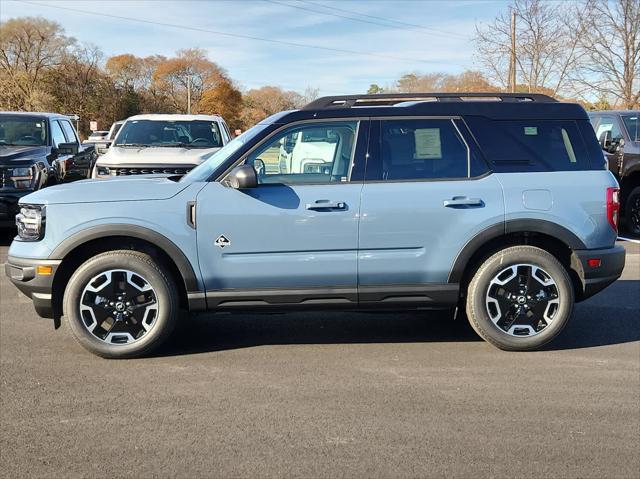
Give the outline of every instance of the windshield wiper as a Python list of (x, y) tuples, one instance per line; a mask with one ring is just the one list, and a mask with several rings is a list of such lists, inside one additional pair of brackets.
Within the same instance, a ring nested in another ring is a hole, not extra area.
[(113, 146), (122, 147), (132, 147), (145, 148), (151, 146), (147, 144), (131, 143), (123, 143), (121, 144), (117, 144)]

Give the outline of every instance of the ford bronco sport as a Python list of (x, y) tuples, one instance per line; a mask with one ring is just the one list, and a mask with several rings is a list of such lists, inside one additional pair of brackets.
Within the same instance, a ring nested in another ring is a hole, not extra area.
[[(586, 299), (619, 278), (624, 265), (624, 248), (615, 245), (619, 204), (617, 181), (604, 167), (603, 156), (585, 110), (577, 104), (560, 103), (542, 95), (493, 93), (353, 96), (320, 98), (300, 110), (278, 113), (245, 132), (184, 177), (138, 177), (83, 182), (48, 189), (23, 198), (17, 219), (19, 234), (10, 247), (6, 273), (20, 290), (31, 297), (40, 316), (58, 318), (64, 315), (75, 338), (89, 350), (104, 357), (123, 358), (148, 354), (170, 335), (179, 318), (179, 309), (221, 311), (320, 309), (462, 309), (479, 335), (502, 350), (535, 350), (557, 336), (570, 319), (574, 302)], [(301, 138), (324, 144), (318, 148), (295, 148)]]
[(130, 117), (123, 123), (105, 154), (99, 158), (93, 171), (93, 178), (108, 178), (112, 176), (124, 176), (142, 174), (160, 174), (183, 175), (198, 165), (229, 142), (231, 138), (227, 124), (219, 115), (144, 114)]

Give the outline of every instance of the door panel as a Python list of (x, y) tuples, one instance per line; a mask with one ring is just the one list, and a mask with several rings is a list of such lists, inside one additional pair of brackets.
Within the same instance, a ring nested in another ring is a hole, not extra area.
[[(250, 190), (239, 191), (215, 182), (207, 185), (198, 196), (196, 218), (200, 264), (207, 290), (232, 289), (355, 286), (358, 212), (361, 184), (307, 185), (262, 185)], [(314, 205), (319, 200), (345, 203), (342, 209), (307, 210), (307, 205)], [(213, 243), (223, 235), (230, 244), (220, 247)]]
[[(501, 185), (493, 174), (477, 180), (419, 182), (375, 183), (365, 184), (362, 195), (359, 243), (359, 285), (366, 286), (392, 284), (411, 285), (429, 283), (446, 283), (451, 269), (458, 254), (467, 242), (487, 227), (504, 222), (504, 209)], [(445, 206), (445, 202), (472, 202), (468, 200), (481, 200), (469, 205)]]

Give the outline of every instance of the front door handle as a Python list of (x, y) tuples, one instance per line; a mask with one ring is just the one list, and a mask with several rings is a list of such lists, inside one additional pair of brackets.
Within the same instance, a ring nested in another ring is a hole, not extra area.
[(306, 204), (306, 210), (314, 210), (318, 211), (327, 210), (346, 210), (346, 203), (340, 201), (336, 202), (327, 200), (318, 200), (313, 203)]
[(469, 198), (465, 196), (456, 196), (448, 200), (444, 200), (443, 203), (445, 207), (458, 207), (463, 206), (461, 207), (470, 206), (484, 206), (483, 200), (479, 198)]

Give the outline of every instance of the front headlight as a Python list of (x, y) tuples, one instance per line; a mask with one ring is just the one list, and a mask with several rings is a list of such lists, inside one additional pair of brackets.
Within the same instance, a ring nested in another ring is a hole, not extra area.
[(111, 172), (109, 168), (104, 166), (96, 165), (96, 177), (107, 177), (111, 175)]
[(20, 213), (16, 217), (16, 222), (18, 234), (21, 240), (28, 241), (38, 241), (44, 237), (45, 227), (45, 206), (41, 205), (20, 205)]
[(36, 171), (35, 167), (17, 167), (10, 170), (10, 179), (13, 183), (15, 189), (32, 189), (36, 175)]

